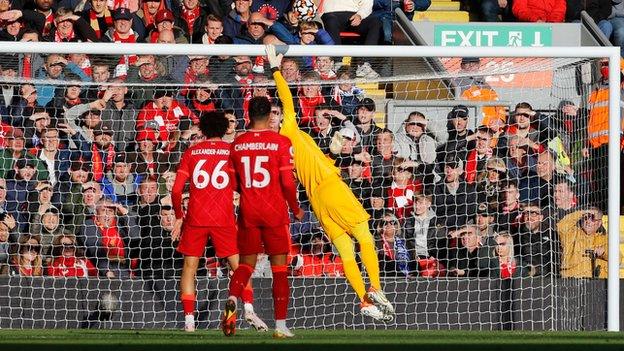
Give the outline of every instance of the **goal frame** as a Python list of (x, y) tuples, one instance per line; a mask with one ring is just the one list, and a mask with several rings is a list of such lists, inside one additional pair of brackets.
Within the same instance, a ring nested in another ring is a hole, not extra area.
[[(343, 56), (366, 57), (491, 57), (542, 58), (581, 58), (594, 59), (599, 58), (608, 59), (609, 73), (609, 86), (619, 88), (609, 90), (609, 129), (608, 180), (609, 194), (620, 194), (620, 152), (619, 148), (621, 131), (620, 114), (620, 49), (616, 47), (446, 47), (422, 46), (318, 46), (279, 46), (277, 52), (282, 52), (287, 56)], [(208, 45), (186, 44), (138, 44), (128, 45), (112, 43), (67, 43), (29, 42), (5, 42), (0, 44), (0, 54), (17, 53), (117, 55), (138, 55), (142, 54), (165, 55), (223, 55), (234, 56), (238, 55), (259, 56), (266, 54), (263, 45)], [(608, 323), (607, 330), (615, 333), (620, 330), (620, 302), (619, 259), (609, 259), (608, 264), (608, 300), (607, 305)], [(620, 212), (618, 196), (608, 196), (608, 253), (610, 258), (619, 258)]]

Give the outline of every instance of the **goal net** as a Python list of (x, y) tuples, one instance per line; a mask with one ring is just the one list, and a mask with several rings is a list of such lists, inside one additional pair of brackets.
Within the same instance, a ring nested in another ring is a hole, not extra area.
[[(376, 323), (359, 314), (359, 300), (345, 279), (341, 259), (314, 215), (302, 187), (298, 197), (305, 211), (304, 221), (292, 221), (289, 266), (291, 293), (288, 324), (296, 328), (600, 330), (606, 328), (608, 237), (605, 230), (609, 196), (608, 173), (609, 70), (608, 57), (449, 57), (414, 55), (359, 57), (353, 49), (321, 48), (283, 59), (281, 69), (293, 92), (298, 122), (340, 170), (343, 178), (370, 215), (369, 227), (375, 241), (384, 290), (397, 309), (394, 322)], [(202, 138), (197, 123), (205, 111), (224, 110), (231, 124), (224, 139), (230, 141), (249, 128), (248, 103), (253, 96), (267, 96), (273, 104), (270, 126), (278, 131), (282, 111), (267, 61), (258, 47), (162, 46), (140, 45), (135, 53), (93, 44), (99, 54), (76, 54), (87, 49), (60, 45), (49, 51), (33, 48), (1, 55), (0, 143), (0, 328), (181, 328), (184, 321), (178, 286), (183, 260), (170, 236), (174, 217), (170, 195), (181, 153)], [(197, 318), (200, 328), (217, 328), (231, 272), (209, 242), (197, 273)], [(254, 311), (272, 327), (271, 271), (266, 255), (261, 255), (252, 279)], [(153, 55), (164, 50), (172, 55)]]

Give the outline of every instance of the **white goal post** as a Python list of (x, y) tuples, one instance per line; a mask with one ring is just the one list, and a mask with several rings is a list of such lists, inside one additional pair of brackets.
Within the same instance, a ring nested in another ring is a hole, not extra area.
[[(512, 58), (565, 58), (588, 59), (609, 59), (609, 87), (620, 87), (620, 48), (610, 47), (478, 47), (458, 47), (374, 46), (319, 46), (291, 46), (278, 48), (278, 52), (282, 52), (287, 56), (332, 56), (412, 58), (443, 57), (489, 57)], [(609, 120), (608, 191), (609, 195), (608, 210), (608, 257), (608, 300), (607, 307), (609, 331), (620, 331), (620, 260), (615, 258), (620, 258), (620, 206), (619, 201), (620, 187), (620, 144), (621, 128), (620, 105), (621, 97), (619, 88), (611, 88), (609, 92)], [(163, 55), (229, 55), (264, 56), (264, 46), (245, 45), (135, 44), (131, 45), (95, 43), (63, 43), (1, 42), (0, 53), (42, 53), (106, 55), (138, 55), (142, 54)]]

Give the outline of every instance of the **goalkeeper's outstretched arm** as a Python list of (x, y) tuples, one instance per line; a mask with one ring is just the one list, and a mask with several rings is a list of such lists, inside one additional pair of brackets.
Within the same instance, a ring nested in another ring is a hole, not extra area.
[(276, 85), (279, 98), (281, 102), (284, 117), (283, 124), (288, 128), (295, 127), (298, 129), (296, 118), (296, 113), (294, 107), (293, 97), (287, 82), (283, 77), (279, 69), (280, 64), (283, 56), (282, 54), (276, 54), (275, 46), (271, 45), (266, 45), (266, 52)]

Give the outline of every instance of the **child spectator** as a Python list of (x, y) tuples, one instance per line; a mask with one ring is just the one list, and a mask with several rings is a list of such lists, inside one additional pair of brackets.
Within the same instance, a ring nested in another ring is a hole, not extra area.
[[(406, 244), (410, 257), (415, 261), (424, 258), (435, 257), (437, 252), (438, 242), (438, 233), (440, 232), (436, 226), (436, 215), (432, 208), (432, 196), (424, 194), (416, 194), (415, 197), (413, 214), (407, 218), (403, 226), (405, 235)], [(417, 262), (412, 262), (411, 270), (416, 269)]]
[[(334, 85), (330, 93), (333, 101), (340, 105), (344, 114), (353, 118), (359, 113), (359, 109), (362, 105), (360, 100), (364, 94), (364, 91), (356, 86), (352, 82), (355, 78), (354, 70), (347, 66), (342, 66), (336, 73), (336, 79), (345, 82)], [(367, 100), (366, 107), (369, 108), (373, 107), (371, 119), (374, 117), (375, 105), (371, 99)]]
[(402, 221), (411, 215), (413, 208), (414, 198), (416, 194), (422, 192), (422, 186), (423, 185), (413, 180), (413, 170), (411, 167), (404, 165), (404, 159), (400, 158), (395, 158), (393, 166), (393, 181), (388, 193), (388, 197), (387, 208), (393, 211), (398, 219)]

